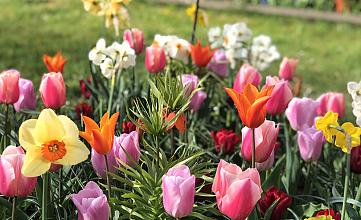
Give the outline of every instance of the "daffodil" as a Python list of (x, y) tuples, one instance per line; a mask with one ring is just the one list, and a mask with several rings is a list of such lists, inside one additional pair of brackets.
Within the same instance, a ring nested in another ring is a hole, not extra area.
[(333, 137), (336, 135), (337, 129), (334, 129), (338, 127), (339, 127), (338, 118), (338, 114), (333, 112), (329, 111), (324, 116), (317, 119), (316, 122), (316, 129), (321, 130), (323, 133), (325, 137), (328, 142), (333, 143)]
[(79, 131), (75, 123), (69, 118), (63, 115), (57, 116), (53, 110), (49, 109), (44, 109), (39, 115), (38, 119), (30, 119), (23, 122), (19, 129), (19, 141), (21, 145), (26, 151), (25, 160), (22, 169), (23, 176), (32, 177), (39, 176), (47, 172), (50, 168), (51, 164), (58, 164), (67, 166), (71, 165), (75, 165), (86, 160), (90, 152), (84, 144), (84, 143), (79, 140)]
[[(207, 26), (208, 22), (208, 17), (205, 11), (200, 9), (199, 8), (197, 18), (197, 22), (203, 26)], [(195, 15), (197, 7), (196, 4), (193, 3), (190, 7), (186, 9), (186, 14), (193, 19)]]

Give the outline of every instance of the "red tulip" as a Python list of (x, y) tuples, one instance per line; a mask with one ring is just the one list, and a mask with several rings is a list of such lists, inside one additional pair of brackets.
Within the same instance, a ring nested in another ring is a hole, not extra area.
[(196, 45), (190, 45), (191, 49), (191, 54), (193, 62), (196, 66), (201, 67), (206, 67), (212, 58), (215, 51), (213, 51), (211, 50), (209, 45), (202, 47), (201, 44), (200, 40), (198, 40)]
[(211, 131), (211, 135), (213, 139), (215, 144), (215, 148), (217, 153), (222, 152), (226, 154), (230, 154), (234, 153), (235, 148), (238, 143), (240, 142), (241, 138), (231, 130), (227, 130), (222, 128), (217, 132)]
[(144, 48), (144, 39), (143, 32), (140, 30), (136, 28), (133, 28), (129, 30), (125, 30), (123, 37), (123, 40), (128, 42), (130, 46), (130, 47), (134, 49), (136, 54), (138, 55), (138, 54), (142, 53), (142, 52)]
[(270, 187), (266, 192), (263, 199), (261, 199), (258, 203), (262, 214), (265, 215), (265, 214), (268, 209), (273, 203), (274, 202), (279, 199), (278, 203), (277, 204), (273, 209), (272, 214), (270, 220), (280, 220), (282, 216), (282, 215), (287, 209), (287, 208), (291, 206), (292, 202), (292, 198), (287, 196), (286, 193), (283, 192), (274, 187)]
[[(79, 80), (80, 89), (83, 96), (88, 99), (89, 98), (91, 97), (91, 93), (87, 88), (84, 80)], [(86, 80), (88, 84), (91, 84), (91, 77), (88, 77)]]
[(131, 121), (123, 121), (122, 124), (122, 133), (124, 133), (128, 134), (133, 131), (136, 131), (136, 125)]
[(77, 114), (78, 118), (82, 117), (80, 116), (83, 115), (88, 117), (92, 117), (93, 112), (92, 107), (92, 106), (86, 103), (82, 103), (75, 105), (75, 111)]
[(351, 153), (350, 164), (350, 168), (352, 172), (359, 174), (361, 174), (361, 144), (360, 146), (352, 148)]
[(333, 209), (331, 207), (330, 209), (326, 209), (318, 211), (314, 216), (316, 217), (319, 216), (332, 216), (332, 219), (337, 220), (341, 220), (341, 216), (339, 212), (335, 213)]

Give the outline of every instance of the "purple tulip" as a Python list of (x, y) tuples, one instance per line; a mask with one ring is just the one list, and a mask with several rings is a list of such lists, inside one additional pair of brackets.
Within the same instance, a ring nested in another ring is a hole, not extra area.
[(18, 112), (22, 110), (22, 109), (35, 110), (36, 108), (36, 96), (33, 85), (32, 81), (30, 80), (20, 78), (19, 83), (19, 89), (20, 93), (19, 98), (17, 102), (13, 104), (16, 111)]
[(217, 50), (214, 54), (212, 59), (208, 65), (208, 68), (218, 75), (219, 77), (224, 78), (228, 75), (227, 74), (228, 61), (225, 53), (224, 50)]
[[(97, 175), (98, 176), (102, 178), (106, 178), (106, 164), (104, 155), (98, 153), (93, 149), (92, 148), (91, 161), (93, 168)], [(107, 157), (109, 168), (109, 172), (111, 173), (115, 173), (118, 167), (114, 152), (114, 151), (111, 150), (107, 155)]]
[(193, 96), (189, 105), (189, 108), (196, 112), (197, 111), (200, 109), (204, 102), (207, 97), (207, 93), (203, 91), (197, 91)]
[[(128, 158), (128, 156), (132, 157), (132, 159), (136, 162), (138, 162), (140, 158), (140, 151), (138, 133), (137, 131), (133, 131), (128, 134), (124, 133), (119, 136), (120, 137), (115, 137), (113, 147), (114, 156), (128, 165), (130, 166), (133, 164), (131, 158)], [(120, 165), (122, 164), (118, 161), (115, 161)]]
[(171, 168), (168, 171), (162, 178), (163, 201), (163, 205), (166, 212), (173, 217), (177, 218), (181, 218), (186, 216), (192, 213), (194, 203), (195, 189), (195, 176), (191, 174), (189, 168), (185, 165), (182, 165)]
[(323, 144), (325, 140), (323, 136), (323, 135), (322, 131), (317, 130), (313, 127), (309, 127), (311, 128), (306, 128), (302, 131), (298, 131), (298, 144), (300, 152), (302, 159), (306, 161), (307, 162), (313, 161), (317, 161), (321, 155)]
[(192, 93), (197, 87), (198, 83), (198, 77), (195, 75), (187, 74), (183, 74), (182, 77), (181, 76), (183, 86), (186, 87), (186, 91), (185, 91), (188, 95)]
[(76, 194), (71, 194), (71, 198), (73, 202), (77, 208), (78, 212), (78, 220), (108, 220), (110, 213), (110, 207), (108, 203), (107, 198), (99, 187), (95, 182), (91, 181), (87, 183), (84, 189), (80, 191)]
[(286, 114), (287, 118), (289, 121), (292, 128), (297, 131), (302, 130), (305, 128), (312, 127), (314, 124), (315, 117), (317, 116), (317, 110), (319, 106), (319, 102), (311, 99), (309, 98), (293, 98), (290, 102), (287, 109), (286, 110)]

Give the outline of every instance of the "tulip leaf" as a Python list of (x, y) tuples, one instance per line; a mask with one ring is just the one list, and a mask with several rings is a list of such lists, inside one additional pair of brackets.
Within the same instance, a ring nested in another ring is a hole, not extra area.
[[(6, 198), (0, 197), (0, 206), (5, 208), (9, 210), (10, 214), (12, 210), (12, 203), (5, 199)], [(29, 219), (29, 215), (28, 217), (23, 211), (18, 208), (17, 207), (15, 213), (16, 219), (22, 220), (26, 220)]]
[(279, 197), (277, 200), (275, 200), (272, 204), (267, 210), (264, 216), (264, 220), (270, 220), (272, 216), (273, 210), (277, 205), (279, 203), (280, 199)]
[(285, 159), (285, 155), (283, 155), (276, 163), (275, 167), (273, 169), (268, 177), (262, 184), (262, 188), (265, 190), (266, 190), (273, 185), (279, 187), (278, 183), (279, 183), (281, 175), (282, 169), (284, 166)]

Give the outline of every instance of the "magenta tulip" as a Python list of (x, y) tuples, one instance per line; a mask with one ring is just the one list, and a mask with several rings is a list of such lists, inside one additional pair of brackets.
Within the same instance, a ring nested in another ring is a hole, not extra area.
[(307, 162), (316, 161), (320, 158), (324, 141), (325, 141), (322, 131), (317, 130), (313, 127), (309, 127), (311, 128), (306, 128), (302, 131), (298, 131), (298, 144), (300, 152), (301, 158)]
[[(130, 166), (135, 162), (131, 162), (133, 161), (138, 162), (140, 158), (140, 151), (138, 133), (137, 131), (133, 131), (128, 134), (126, 133), (121, 134), (119, 137), (115, 137), (113, 146), (113, 150), (116, 158), (122, 161), (126, 164)], [(122, 164), (118, 161), (117, 160), (118, 166)]]
[(78, 212), (78, 220), (108, 220), (110, 215), (110, 207), (107, 198), (99, 187), (95, 182), (91, 181), (87, 183), (84, 189), (80, 191), (76, 194), (71, 194), (71, 199), (77, 208)]
[(20, 74), (17, 70), (11, 69), (12, 70), (7, 70), (2, 72), (0, 75), (0, 102), (2, 103), (9, 104), (13, 104), (18, 101), (20, 93), (19, 84)]
[(197, 76), (196, 75), (186, 74), (182, 74), (181, 78), (183, 86), (187, 88), (186, 91), (187, 94), (191, 94), (197, 87), (198, 85), (198, 81), (199, 81)]
[(212, 187), (212, 190), (215, 194), (218, 207), (219, 211), (224, 214), (233, 220), (243, 220), (247, 218), (250, 214), (261, 197), (262, 190), (260, 182), (260, 177), (258, 171), (254, 168), (250, 168), (244, 171), (243, 172), (241, 168), (234, 164), (228, 163), (222, 159), (218, 165), (216, 173)]
[(219, 77), (224, 78), (227, 76), (228, 61), (226, 55), (224, 51), (220, 49), (215, 52), (209, 64), (208, 63), (208, 68), (219, 76)]
[(52, 72), (54, 73), (48, 73), (43, 75), (39, 90), (41, 95), (42, 100), (44, 104), (47, 108), (58, 109), (64, 105), (66, 101), (66, 89), (62, 74), (60, 73), (56, 73)]
[(9, 197), (26, 197), (30, 195), (33, 191), (37, 183), (37, 177), (26, 177), (21, 173), (21, 169), (23, 165), (25, 156), (24, 150), (21, 147), (9, 146), (3, 151), (3, 153), (0, 157), (0, 194)]
[(130, 47), (134, 49), (136, 54), (138, 55), (138, 54), (142, 53), (142, 52), (144, 48), (144, 39), (143, 32), (140, 30), (136, 28), (131, 28), (133, 29), (128, 30), (130, 29), (124, 31), (123, 40), (128, 42), (130, 46)]
[[(266, 120), (262, 125), (255, 129), (255, 162), (261, 163), (267, 160), (274, 149), (280, 128), (279, 125), (272, 121)], [(244, 159), (251, 162), (252, 156), (252, 129), (247, 127), (242, 128), (242, 137), (241, 154)]]
[(156, 44), (154, 44), (151, 46), (146, 48), (145, 63), (146, 68), (149, 73), (154, 73), (156, 74), (163, 71), (165, 67), (166, 63), (166, 57), (165, 50), (161, 47)]
[(279, 77), (285, 80), (289, 80), (289, 81), (293, 80), (294, 75), (298, 64), (298, 60), (296, 59), (292, 59), (285, 57), (284, 57), (280, 65), (279, 73)]
[(288, 107), (285, 112), (288, 120), (289, 120), (291, 127), (295, 130), (302, 130), (305, 128), (311, 127), (314, 125), (314, 121), (317, 115), (317, 110), (319, 106), (319, 102), (311, 99), (309, 98), (293, 98), (289, 104)]
[(197, 111), (201, 108), (204, 102), (207, 97), (207, 93), (203, 91), (197, 91), (193, 96), (191, 99), (191, 101), (189, 105), (189, 108), (194, 111), (196, 112)]
[(178, 219), (186, 216), (192, 213), (194, 203), (195, 189), (195, 176), (191, 174), (189, 168), (185, 165), (179, 165), (168, 170), (168, 171), (162, 178), (163, 201), (163, 205), (166, 212), (173, 217)]
[(32, 81), (30, 80), (24, 79), (20, 79), (19, 82), (20, 95), (18, 100), (17, 102), (13, 104), (16, 111), (18, 112), (24, 109), (33, 110), (37, 109), (36, 108), (36, 95), (34, 90)]
[(275, 79), (271, 77), (267, 76), (266, 81), (266, 86), (274, 86), (273, 91), (272, 89), (271, 97), (267, 103), (266, 108), (268, 113), (272, 115), (277, 115), (283, 113), (286, 109), (289, 103), (293, 97), (292, 90), (292, 89), (288, 81), (281, 80), (275, 81)]
[[(106, 163), (104, 155), (98, 153), (93, 149), (92, 148), (91, 160), (92, 166), (94, 170), (97, 175), (98, 176), (104, 179), (105, 177), (106, 179)], [(107, 155), (108, 164), (110, 173), (115, 173), (117, 169), (118, 165), (115, 156), (114, 151), (110, 151)]]
[(275, 149), (271, 152), (271, 153), (268, 159), (261, 163), (257, 163), (256, 161), (256, 167), (258, 171), (263, 171), (268, 170), (272, 168), (274, 163), (275, 157), (274, 153)]
[(261, 82), (262, 78), (261, 74), (259, 73), (257, 69), (248, 64), (243, 64), (236, 76), (236, 77), (235, 81), (233, 85), (233, 89), (240, 93), (242, 92), (244, 87), (249, 83), (253, 84), (254, 86), (258, 87)]
[(339, 117), (343, 117), (345, 113), (345, 99), (343, 93), (329, 92), (324, 94), (323, 94), (317, 99), (320, 103), (319, 107), (317, 111), (318, 115), (322, 116), (326, 114), (328, 111), (332, 111), (333, 112), (338, 113)]

